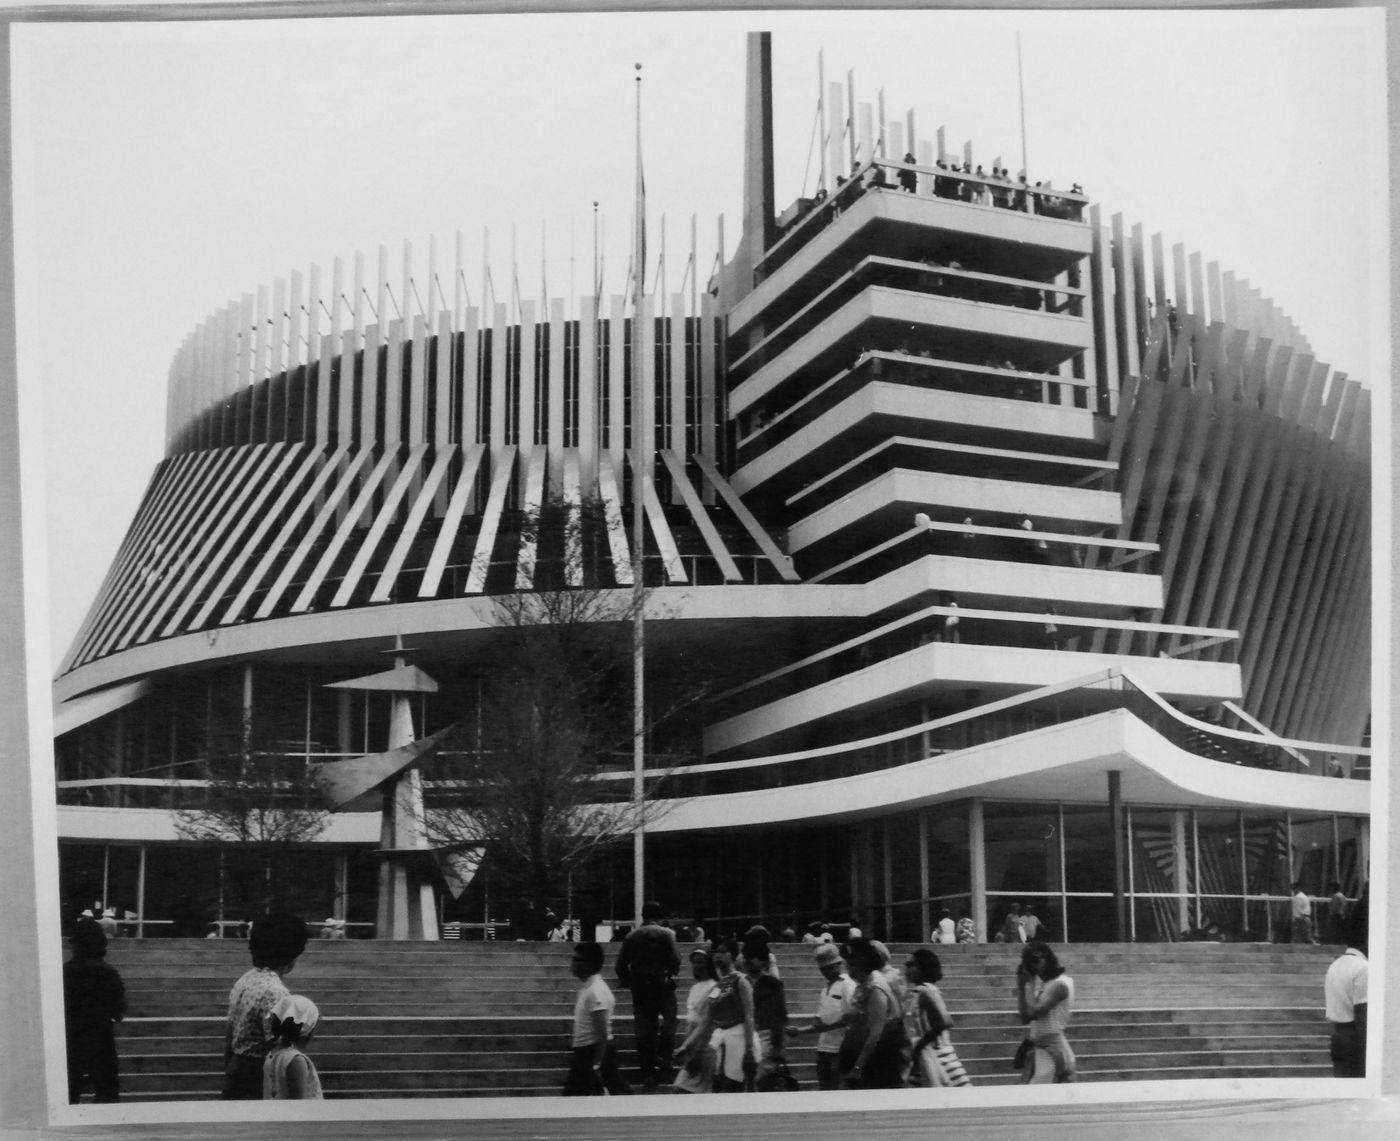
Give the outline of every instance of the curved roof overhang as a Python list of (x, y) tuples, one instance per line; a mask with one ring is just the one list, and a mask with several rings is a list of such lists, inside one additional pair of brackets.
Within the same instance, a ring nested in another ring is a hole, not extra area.
[(1252, 807), (1364, 816), (1370, 813), (1370, 782), (1270, 771), (1227, 764), (1186, 753), (1124, 709), (1110, 711), (947, 755), (847, 778), (661, 803), (647, 830), (654, 833), (764, 825), (840, 823), (972, 797), (1107, 804), (1109, 772), (1120, 772), (1125, 803), (1178, 807)]
[[(499, 627), (493, 596), (475, 596), (323, 611), (210, 629), (136, 646), (75, 669), (54, 680), (55, 709), (80, 695), (167, 671), (251, 659), (298, 661), (314, 656), (318, 662), (361, 661), (388, 647), (399, 634), (413, 645), (417, 660), (427, 663), (438, 655), (449, 657)], [(680, 620), (703, 635), (705, 622), (721, 623), (733, 637), (732, 620), (809, 622), (814, 619), (857, 618), (890, 605), (898, 591), (873, 589), (868, 585), (812, 584), (768, 584), (660, 588), (650, 592), (647, 613), (659, 620)]]

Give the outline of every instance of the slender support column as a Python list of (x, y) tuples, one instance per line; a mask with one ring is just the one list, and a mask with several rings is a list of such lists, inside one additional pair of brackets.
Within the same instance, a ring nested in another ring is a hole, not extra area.
[(1126, 878), (1126, 852), (1121, 783), (1121, 771), (1111, 770), (1108, 774), (1108, 788), (1110, 812), (1113, 835), (1115, 928), (1115, 939), (1120, 942), (1128, 941), (1125, 886)]
[(928, 853), (928, 808), (921, 808), (918, 812), (920, 897), (920, 922), (921, 930), (920, 939), (925, 938), (931, 927), (930, 884)]
[(1190, 926), (1190, 915), (1187, 889), (1188, 881), (1188, 858), (1186, 842), (1186, 810), (1179, 809), (1172, 812), (1172, 843), (1173, 875), (1177, 897), (1177, 928), (1178, 932), (1187, 930)]
[(970, 886), (972, 915), (979, 943), (988, 941), (987, 922), (987, 885), (983, 802), (981, 798), (974, 798), (970, 801), (968, 823), (970, 866)]
[(144, 938), (147, 849), (146, 845), (142, 845), (139, 849), (137, 891), (136, 909), (137, 915), (137, 938)]
[(765, 867), (766, 861), (761, 856), (753, 861), (756, 872), (755, 878), (756, 884), (756, 911), (755, 922), (762, 925), (767, 926), (766, 919), (766, 886)]
[(1370, 879), (1369, 867), (1370, 845), (1370, 825), (1369, 820), (1360, 820), (1358, 829), (1357, 848), (1357, 861), (1359, 889), (1364, 889)]
[(1246, 841), (1245, 816), (1243, 809), (1237, 814), (1238, 834), (1238, 847), (1240, 863), (1241, 903), (1241, 930), (1248, 939), (1250, 929), (1249, 924), (1249, 902), (1248, 857)]
[(334, 917), (342, 921), (346, 919), (347, 915), (348, 883), (348, 869), (349, 857), (348, 852), (342, 851), (337, 856), (335, 868), (335, 897), (331, 912)]
[(882, 850), (882, 885), (884, 912), (883, 935), (886, 940), (892, 938), (894, 912), (892, 899), (893, 891), (889, 818), (881, 822)]

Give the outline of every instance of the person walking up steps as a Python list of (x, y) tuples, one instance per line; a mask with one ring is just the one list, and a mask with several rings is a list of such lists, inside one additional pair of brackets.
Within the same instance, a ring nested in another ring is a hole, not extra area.
[(1331, 1026), (1330, 1053), (1335, 1077), (1365, 1077), (1368, 998), (1367, 923), (1365, 915), (1353, 915), (1346, 925), (1345, 939), (1348, 949), (1329, 966), (1324, 979), (1325, 1015)]
[(290, 995), (278, 1001), (268, 1018), (268, 1037), (274, 1042), (264, 1061), (263, 1078), (263, 1100), (323, 1099), (323, 1093), (316, 1067), (303, 1051), (311, 1039), (319, 1021), (319, 1010), (311, 1000), (301, 995)]
[(911, 1085), (931, 1087), (967, 1086), (971, 1083), (947, 1033), (954, 1023), (937, 985), (943, 974), (938, 955), (926, 947), (914, 951), (905, 965), (905, 974), (911, 988), (906, 1003), (906, 1016), (913, 1057), (910, 1081)]
[(247, 945), (254, 965), (237, 980), (229, 996), (224, 1058), (225, 1072), (221, 1096), (223, 1100), (262, 1100), (264, 1061), (271, 1045), (267, 1035), (267, 1017), (289, 993), (283, 981), (305, 949), (308, 939), (306, 922), (285, 912), (260, 919), (253, 924)]
[(636, 1051), (640, 1078), (648, 1089), (671, 1076), (677, 1015), (676, 980), (680, 965), (674, 933), (659, 922), (663, 913), (659, 902), (649, 901), (643, 905), (641, 925), (627, 935), (617, 958), (616, 968), (618, 980), (631, 990)]
[(113, 1024), (123, 1018), (126, 1007), (123, 983), (117, 970), (104, 961), (108, 939), (95, 922), (80, 923), (71, 938), (72, 957), (63, 965), (63, 986), (69, 1098), (70, 1103), (77, 1104), (87, 1080), (92, 1082), (96, 1103), (113, 1103), (119, 1100), (118, 1065)]
[(603, 947), (594, 941), (575, 944), (571, 961), (571, 972), (581, 983), (576, 999), (572, 1035), (573, 1057), (563, 1092), (564, 1096), (625, 1095), (634, 1092), (620, 1075), (611, 1022), (615, 1006), (615, 997), (601, 975), (604, 959)]
[(1027, 1024), (1027, 1038), (1030, 1048), (1022, 1084), (1067, 1083), (1075, 1081), (1075, 1059), (1064, 1033), (1071, 1017), (1074, 988), (1073, 979), (1065, 973), (1053, 950), (1045, 943), (1037, 942), (1025, 946), (1017, 972), (1016, 998), (1021, 1021)]
[(855, 981), (850, 977), (840, 951), (834, 944), (819, 944), (815, 953), (815, 960), (826, 984), (820, 993), (815, 1020), (809, 1024), (790, 1026), (789, 1033), (796, 1034), (818, 1031), (816, 1050), (816, 1074), (819, 1090), (834, 1090), (839, 1088), (838, 1052), (853, 1010), (853, 998), (856, 987)]

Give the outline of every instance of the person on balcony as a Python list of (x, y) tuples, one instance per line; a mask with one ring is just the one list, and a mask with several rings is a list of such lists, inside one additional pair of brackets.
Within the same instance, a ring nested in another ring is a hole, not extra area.
[(915, 193), (917, 189), (917, 172), (908, 168), (917, 162), (912, 152), (907, 152), (901, 161), (907, 166), (899, 172), (898, 179), (901, 188), (908, 193)]
[[(958, 197), (957, 183), (954, 179), (940, 175), (935, 175), (934, 182), (934, 195), (943, 198), (954, 199)], [(940, 158), (935, 164), (938, 169), (945, 170), (952, 169)]]
[(1293, 893), (1291, 903), (1291, 942), (1296, 943), (1315, 944), (1317, 940), (1313, 923), (1313, 906), (1311, 898), (1304, 890), (1301, 882), (1295, 882), (1290, 886)]

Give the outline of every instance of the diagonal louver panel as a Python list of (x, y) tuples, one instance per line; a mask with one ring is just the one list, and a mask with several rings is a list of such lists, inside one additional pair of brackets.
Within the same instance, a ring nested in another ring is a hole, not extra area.
[(653, 481), (644, 477), (642, 466), (635, 451), (629, 451), (628, 456), (633, 474), (634, 488), (640, 485), (643, 489), (643, 504), (660, 552), (668, 581), (674, 584), (688, 582), (680, 557), (679, 551), (669, 527)]
[(505, 501), (512, 477), (517, 449), (517, 445), (505, 445), (499, 451), (487, 500), (483, 513), (466, 585), (463, 594), (483, 593)]
[(572, 538), (582, 534), (582, 508), (581, 463), (579, 450), (571, 448), (562, 450), (563, 463), (562, 492), (566, 512), (565, 535), (565, 572), (566, 584), (571, 587), (582, 587), (584, 583), (583, 564), (578, 544)]
[[(430, 598), (436, 595), (457, 533), (459, 524), (471, 497), (486, 449), (483, 444), (473, 444), (465, 451), (462, 469), (444, 515), (425, 571), (417, 593), (418, 598)], [(387, 566), (371, 601), (387, 601), (393, 580), (386, 583), (389, 573)], [(404, 533), (410, 544), (413, 536), (407, 527)]]
[(102, 611), (93, 621), (91, 630), (81, 649), (80, 661), (99, 655), (101, 643), (118, 612), (134, 593), (143, 590), (144, 568), (160, 545), (162, 532), (171, 525), (173, 515), (172, 508), (186, 493), (186, 485), (191, 473), (198, 470), (198, 456), (191, 455), (183, 465), (177, 462), (158, 498), (151, 505), (136, 542), (132, 545), (126, 560), (103, 603)]
[[(254, 570), (242, 583), (237, 595), (219, 620), (221, 625), (228, 625), (240, 619), (254, 592), (259, 588), (282, 554), (290, 545), (303, 519), (314, 508), (317, 497), (345, 461), (349, 449), (341, 448), (328, 458), (318, 449), (285, 491), (265, 522), (269, 526), (297, 493), (301, 493), (275, 539), (264, 553)], [(316, 462), (321, 465), (310, 484), (302, 491), (301, 485)], [(255, 536), (255, 542), (266, 534), (266, 528), (261, 526)]]
[(412, 448), (408, 459), (390, 491), (386, 496), (376, 517), (330, 603), (331, 607), (342, 607), (348, 603), (360, 581), (369, 562), (414, 480), (428, 449), (427, 444), (419, 444)]
[(250, 485), (259, 492), (246, 507), (239, 511), (219, 550), (209, 561), (204, 573), (191, 589), (185, 600), (162, 632), (162, 638), (190, 628), (185, 621), (191, 609), (203, 599), (202, 615), (212, 608), (222, 591), (208, 592), (209, 583), (223, 567), (227, 579), (231, 571), (236, 572), (230, 560), (241, 566), (253, 546), (243, 538), (258, 519), (263, 519), (266, 526), (271, 526), (271, 519), (263, 517), (263, 506), (276, 490), (283, 486), (287, 475), (299, 458), (306, 459), (305, 449), (300, 445), (285, 446), (285, 451), (275, 471), (265, 480), (254, 479)]
[(535, 521), (533, 525), (526, 524), (521, 535), (516, 567), (515, 586), (517, 590), (533, 590), (538, 551), (540, 510), (543, 502), (547, 446), (536, 445), (529, 450), (524, 493), (521, 503), (522, 512), (525, 519)]
[(375, 587), (370, 596), (370, 602), (384, 602), (390, 599), (394, 585), (409, 551), (448, 471), (459, 450), (455, 443), (438, 448), (434, 463), (412, 505), (398, 537), (380, 573)]
[(674, 486), (687, 507), (711, 553), (720, 567), (726, 582), (736, 582), (742, 579), (738, 567), (704, 508), (688, 478), (683, 464), (678, 456), (670, 450), (663, 450), (660, 454), (672, 478)]
[(344, 515), (329, 544), (316, 564), (302, 590), (289, 609), (294, 613), (303, 612), (309, 609), (316, 593), (323, 584), (339, 554), (372, 502), (373, 498), (398, 460), (398, 448), (389, 448), (361, 486), (358, 494)]
[(220, 536), (236, 516), (240, 503), (252, 493), (258, 481), (281, 448), (263, 444), (240, 448), (234, 460), (220, 477), (215, 493), (201, 519), (185, 540), (178, 567), (172, 569), (170, 580), (163, 588), (159, 599), (148, 602), (117, 646), (119, 650), (131, 644), (150, 640), (163, 619), (185, 594), (207, 560)]
[(784, 580), (790, 582), (800, 581), (791, 559), (783, 553), (733, 489), (723, 478), (708, 457), (696, 454), (694, 458), (701, 471), (744, 526)]
[(220, 564), (212, 559), (217, 546), (230, 529), (237, 529), (241, 520), (247, 520), (246, 503), (262, 488), (268, 488), (268, 472), (287, 449), (285, 444), (258, 446), (228, 479), (224, 494), (210, 513), (211, 523), (196, 554), (189, 562), (181, 578), (140, 633), (138, 641), (147, 641), (156, 635), (155, 630), (170, 611), (183, 601), (176, 614), (161, 631), (159, 636), (166, 637), (177, 631), (181, 620), (198, 599)]
[(141, 502), (141, 506), (101, 584), (100, 588), (59, 669), (60, 674), (73, 667), (100, 615), (109, 605), (110, 592), (118, 578), (125, 570), (157, 513), (158, 505), (168, 493), (174, 481), (174, 473), (188, 457), (181, 457), (177, 460), (163, 462), (153, 475)]
[[(257, 521), (257, 526), (244, 542), (241, 531), (229, 537), (230, 551), (236, 543), (242, 547), (226, 568), (223, 575), (186, 629), (197, 630), (204, 627), (215, 609), (235, 583), (245, 583), (243, 572), (261, 547), (263, 541), (311, 474), (324, 459), (323, 454), (304, 445), (298, 445), (289, 459), (300, 456), (303, 461), (282, 488), (270, 509), (263, 511), (262, 497), (251, 506), (248, 522)], [(271, 493), (279, 484), (283, 473), (279, 472), (277, 479), (266, 489)], [(225, 558), (222, 554), (215, 562), (222, 564)]]
[(621, 585), (633, 585), (634, 579), (625, 525), (623, 521), (617, 477), (611, 452), (601, 452), (598, 458), (599, 470), (598, 474), (599, 490), (602, 501), (610, 553), (615, 579)]
[(225, 448), (198, 458), (189, 476), (187, 487), (172, 505), (164, 526), (153, 536), (148, 557), (133, 570), (134, 583), (122, 605), (102, 633), (96, 647), (97, 655), (109, 653), (127, 630), (134, 617), (138, 620), (150, 601), (161, 596), (171, 575), (177, 572), (186, 553), (189, 536), (205, 513), (222, 480), (222, 476), (243, 449)]
[[(282, 597), (294, 576), (309, 555), (313, 545), (353, 487), (359, 474), (372, 458), (372, 452), (367, 449), (357, 454), (347, 456), (343, 471), (290, 558), (284, 563), (278, 575), (255, 613), (256, 618), (264, 618), (270, 615)], [(298, 515), (314, 506), (322, 482), (319, 478), (298, 509)], [(325, 474), (329, 477), (338, 470), (333, 458)], [(273, 552), (274, 560), (278, 552)]]

